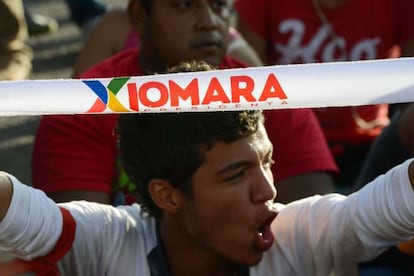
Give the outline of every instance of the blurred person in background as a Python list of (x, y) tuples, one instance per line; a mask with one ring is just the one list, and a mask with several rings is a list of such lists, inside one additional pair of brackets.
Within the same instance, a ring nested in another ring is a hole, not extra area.
[[(105, 14), (108, 8), (106, 4), (99, 0), (65, 0), (65, 3), (69, 10), (71, 20), (81, 29), (84, 34), (83, 36), (87, 37), (90, 31), (95, 25), (103, 14)], [(56, 31), (58, 28), (58, 24), (57, 20), (49, 15), (40, 14), (32, 11), (28, 0), (24, 0), (24, 6), (25, 16), (27, 23), (29, 35), (33, 36), (51, 33)]]
[[(119, 114), (107, 114), (83, 115), (43, 116), (37, 130), (33, 153), (33, 184), (44, 191), (57, 202), (79, 199), (109, 203), (115, 205), (135, 203), (134, 192), (136, 185), (129, 180), (119, 159), (119, 152), (114, 130)], [(87, 78), (148, 75), (163, 71), (167, 68), (183, 61), (204, 60), (221, 69), (232, 68), (244, 68), (245, 64), (228, 56), (230, 1), (204, 0), (196, 0), (188, 2), (131, 0), (128, 6), (129, 21), (134, 31), (139, 34), (140, 44), (109, 58), (76, 77)], [(318, 123), (311, 109), (293, 109), (265, 111), (266, 125), (278, 156), (275, 166), (277, 184), (281, 191), (278, 196), (279, 201), (286, 202), (316, 193), (323, 194), (333, 191), (332, 176), (337, 170)], [(132, 28), (125, 22), (125, 29), (119, 31), (125, 34)], [(121, 45), (126, 41), (121, 39)]]
[[(288, 64), (345, 61), (365, 60), (391, 58), (402, 56), (414, 56), (414, 1), (410, 0), (235, 0), (235, 8), (238, 13), (237, 27), (247, 41), (256, 51), (265, 64)], [(335, 182), (337, 190), (344, 193), (352, 192), (357, 178), (359, 188), (388, 169), (414, 153), (414, 106), (396, 112), (391, 125), (383, 132), (384, 128), (389, 124), (388, 104), (368, 106), (314, 109), (340, 170)], [(377, 265), (383, 265), (388, 269), (398, 268), (402, 274), (413, 259), (402, 255), (393, 247), (383, 258), (379, 258)], [(373, 143), (375, 147), (368, 153)], [(377, 269), (368, 265), (367, 269)], [(324, 81), (322, 75), (320, 81)]]
[[(88, 38), (79, 54), (73, 69), (73, 76), (76, 77), (86, 70), (107, 58), (123, 50), (139, 47), (140, 41), (138, 34), (131, 23), (126, 8), (119, 7), (109, 10), (98, 20), (96, 25), (91, 30)], [(230, 26), (229, 31), (229, 38), (230, 42), (227, 52), (228, 55), (244, 63), (249, 66), (258, 66), (262, 65), (261, 61), (254, 50), (246, 42), (240, 34), (234, 27)]]
[[(414, 1), (409, 0), (296, 0), (235, 0), (235, 8), (238, 14), (237, 21), (237, 27), (247, 41), (256, 51), (265, 64), (289, 64), (346, 61), (391, 58), (399, 54), (403, 56), (414, 56)], [(368, 150), (372, 143), (389, 123), (388, 110), (388, 104), (366, 106), (331, 108), (320, 108), (314, 109), (326, 137), (331, 150), (340, 169), (340, 173), (335, 180), (338, 190), (345, 193), (350, 191), (366, 157)]]
[(31, 72), (32, 66), (32, 51), (28, 43), (28, 37), (27, 26), (25, 21), (23, 4), (21, 0), (1, 0), (0, 5), (0, 80), (19, 80), (26, 79)]

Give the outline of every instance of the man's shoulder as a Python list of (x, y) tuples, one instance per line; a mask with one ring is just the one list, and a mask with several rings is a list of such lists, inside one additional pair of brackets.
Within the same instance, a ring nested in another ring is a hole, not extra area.
[(138, 64), (138, 60), (139, 50), (136, 48), (123, 51), (110, 57), (89, 69), (81, 74), (80, 78), (105, 78), (123, 76), (142, 75), (142, 71)]

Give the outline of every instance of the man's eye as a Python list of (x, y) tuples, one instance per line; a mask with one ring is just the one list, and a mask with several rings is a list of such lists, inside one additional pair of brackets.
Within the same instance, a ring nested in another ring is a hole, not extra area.
[(230, 182), (237, 182), (241, 180), (241, 179), (244, 175), (244, 170), (241, 170), (237, 172), (230, 176), (225, 179), (225, 181)]
[(227, 1), (214, 0), (212, 4), (216, 7), (226, 7), (228, 6)]
[(187, 10), (191, 7), (192, 3), (192, 1), (178, 1), (174, 3), (174, 7), (179, 10), (183, 10), (181, 11)]
[(211, 4), (212, 8), (215, 10), (220, 11), (225, 10), (229, 10), (230, 8), (230, 7), (227, 1), (225, 1), (213, 0)]

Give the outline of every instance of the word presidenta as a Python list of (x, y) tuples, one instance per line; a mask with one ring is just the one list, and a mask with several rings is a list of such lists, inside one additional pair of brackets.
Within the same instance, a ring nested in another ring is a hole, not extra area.
[[(263, 107), (263, 105), (287, 104), (287, 96), (274, 73), (268, 73), (256, 78), (246, 75), (213, 76), (209, 75), (200, 75), (191, 79), (186, 76), (187, 81), (183, 81), (183, 75), (178, 75), (164, 81), (148, 80), (138, 84), (138, 82), (128, 82), (131, 78), (113, 78), (106, 87), (98, 80), (82, 80), (98, 97), (87, 113), (99, 113), (109, 109), (115, 112), (135, 112), (142, 111), (146, 112), (175, 110), (176, 111), (184, 109), (191, 110), (197, 110), (210, 109), (211, 105), (218, 109), (223, 109), (231, 107), (239, 110), (247, 105), (251, 107)], [(120, 95), (125, 94), (125, 89), (128, 95), (126, 100)]]

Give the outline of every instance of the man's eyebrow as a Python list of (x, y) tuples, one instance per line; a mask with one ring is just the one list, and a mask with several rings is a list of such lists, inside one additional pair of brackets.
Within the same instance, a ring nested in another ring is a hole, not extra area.
[(226, 166), (220, 170), (215, 174), (220, 175), (222, 175), (234, 170), (238, 169), (242, 167), (246, 167), (252, 164), (254, 162), (248, 161), (241, 161), (233, 163), (232, 163)]

